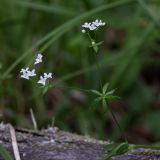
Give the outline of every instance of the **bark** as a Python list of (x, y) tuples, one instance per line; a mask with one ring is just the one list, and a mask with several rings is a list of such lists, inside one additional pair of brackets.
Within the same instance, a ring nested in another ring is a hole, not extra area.
[[(62, 131), (55, 127), (50, 127), (50, 128), (38, 132), (29, 130), (21, 129), (15, 129), (16, 131), (16, 136), (19, 150), (21, 158), (21, 160), (100, 160), (104, 149), (105, 145), (109, 143), (109, 142), (97, 140), (84, 136), (80, 136), (76, 134), (71, 133)], [(117, 157), (112, 157), (112, 160), (160, 160), (160, 151), (158, 150), (147, 149), (139, 148), (141, 149), (136, 149), (122, 155), (116, 156)], [(4, 146), (12, 155), (14, 157), (13, 153), (13, 149), (11, 143), (11, 138), (9, 128), (7, 125), (0, 124), (0, 144)], [(0, 155), (0, 160), (4, 160), (3, 159)]]

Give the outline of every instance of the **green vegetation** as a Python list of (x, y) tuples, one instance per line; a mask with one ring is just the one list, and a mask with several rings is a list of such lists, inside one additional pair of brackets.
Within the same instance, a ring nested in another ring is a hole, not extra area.
[[(108, 104), (118, 118), (119, 124), (125, 132), (129, 143), (152, 143), (160, 141), (160, 127), (159, 123), (160, 115), (160, 79), (158, 73), (160, 76), (160, 46), (160, 19), (160, 0), (122, 0), (118, 1), (114, 0), (88, 0), (76, 1), (72, 0), (68, 1), (60, 0), (36, 0), (32, 1), (22, 0), (0, 0), (0, 7), (0, 77), (0, 117), (2, 121), (12, 123), (23, 127), (32, 128), (32, 126), (29, 109), (32, 108), (39, 128), (44, 127), (52, 123), (62, 129), (88, 135), (102, 139), (111, 139), (116, 141), (120, 141), (122, 136), (109, 113), (104, 113), (98, 102), (94, 110), (90, 109), (95, 97), (94, 93), (84, 92), (91, 89), (101, 91), (99, 84), (100, 77), (103, 85), (109, 81), (109, 91), (117, 87), (116, 95), (122, 98)], [(38, 84), (20, 78), (20, 71), (22, 67), (32, 65), (33, 60), (39, 51), (44, 55), (44, 62), (38, 69), (39, 72), (52, 72), (53, 76), (52, 87), (44, 96)], [(98, 73), (91, 47), (87, 39), (81, 32), (81, 25), (86, 21), (90, 21), (98, 18), (103, 20), (107, 24), (103, 29), (99, 30), (98, 39), (105, 41), (101, 44), (95, 60), (100, 64), (100, 73)]]
[(4, 159), (5, 160), (13, 160), (12, 157), (8, 151), (0, 144), (0, 157), (1, 155)]

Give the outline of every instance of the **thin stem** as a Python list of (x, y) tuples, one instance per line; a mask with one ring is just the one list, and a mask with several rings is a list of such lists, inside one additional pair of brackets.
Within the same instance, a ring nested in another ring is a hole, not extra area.
[[(102, 91), (103, 89), (101, 77), (101, 70), (100, 65), (98, 60), (96, 63), (98, 74), (99, 72), (99, 81), (101, 89)], [(98, 57), (96, 53), (94, 51), (95, 60), (99, 58)]]
[(159, 151), (160, 147), (160, 146), (158, 146), (146, 145), (132, 144), (130, 144), (129, 147), (130, 150), (135, 149), (141, 148), (152, 149), (158, 149)]
[(128, 143), (128, 141), (123, 130), (122, 129), (119, 124), (111, 108), (109, 108), (111, 114), (113, 118), (113, 119), (115, 122), (117, 126), (118, 127), (121, 134), (121, 136), (122, 134), (124, 138), (127, 143)]
[[(101, 90), (102, 90), (103, 86), (102, 85), (101, 75), (100, 71), (101, 73), (101, 69), (98, 61), (96, 61), (96, 63), (97, 71), (99, 74), (99, 78)], [(91, 46), (93, 41), (94, 42), (96, 41), (94, 40), (93, 40), (89, 33), (89, 31), (87, 34), (91, 42)], [(99, 59), (98, 58), (97, 54), (99, 54), (94, 51), (94, 54), (95, 60)]]
[(66, 86), (60, 85), (52, 85), (52, 87), (56, 88), (60, 88), (73, 89), (85, 92), (90, 92), (90, 90), (88, 89), (83, 89), (75, 87)]

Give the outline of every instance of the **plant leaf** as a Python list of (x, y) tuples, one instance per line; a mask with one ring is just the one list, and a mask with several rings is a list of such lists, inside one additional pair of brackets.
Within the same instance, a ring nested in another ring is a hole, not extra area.
[(103, 93), (104, 94), (105, 94), (108, 88), (109, 84), (110, 83), (106, 83), (103, 87), (102, 91)]
[(103, 98), (102, 101), (102, 106), (106, 113), (108, 110), (108, 106), (105, 98)]
[(98, 46), (96, 44), (92, 46), (95, 52), (97, 53), (98, 51)]
[(95, 107), (93, 108), (97, 107), (95, 105), (99, 102), (100, 102), (102, 98), (101, 97), (97, 97), (99, 98), (94, 99), (92, 105), (91, 104), (92, 108)]
[(114, 93), (115, 91), (115, 89), (112, 90), (107, 92), (106, 95), (109, 95)]
[(121, 97), (109, 95), (104, 97), (106, 98), (105, 99), (111, 100), (118, 99)]
[(101, 97), (98, 97), (94, 100), (96, 103), (102, 100), (102, 98)]
[(102, 95), (99, 91), (95, 90), (90, 90), (91, 92), (99, 96), (103, 96)]
[(118, 144), (117, 143), (109, 144), (105, 147), (104, 153), (102, 157), (102, 160), (110, 160), (111, 157), (122, 154), (128, 151), (129, 149), (129, 144), (127, 142)]
[(100, 45), (105, 41), (102, 41), (95, 44), (98, 46)]

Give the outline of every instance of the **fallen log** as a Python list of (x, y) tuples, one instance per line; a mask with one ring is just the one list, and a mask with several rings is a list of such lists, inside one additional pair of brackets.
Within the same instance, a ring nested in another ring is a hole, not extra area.
[[(76, 134), (71, 133), (62, 131), (55, 127), (50, 127), (47, 129), (45, 129), (41, 131), (35, 131), (23, 129), (15, 129), (16, 137), (17, 142), (21, 159), (22, 160), (100, 160), (103, 152), (104, 148), (110, 142), (97, 140), (86, 136), (80, 136)], [(140, 148), (138, 149), (134, 149), (126, 153), (110, 158), (113, 160), (160, 160), (160, 150)], [(9, 125), (0, 124), (0, 144), (4, 146), (11, 154), (13, 158), (15, 156), (13, 152), (12, 142), (12, 138), (11, 138)], [(4, 160), (3, 159), (0, 155), (0, 160)]]

